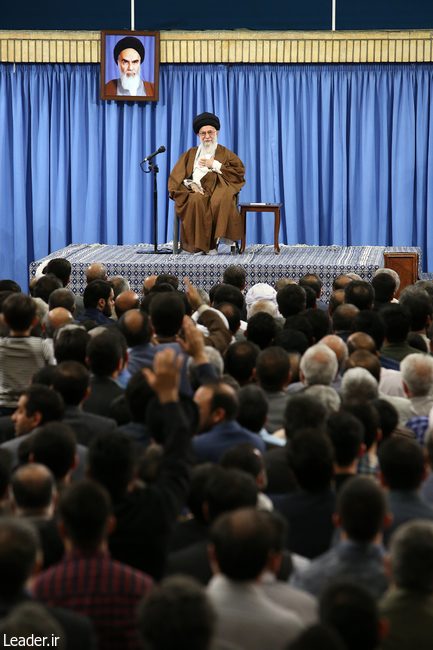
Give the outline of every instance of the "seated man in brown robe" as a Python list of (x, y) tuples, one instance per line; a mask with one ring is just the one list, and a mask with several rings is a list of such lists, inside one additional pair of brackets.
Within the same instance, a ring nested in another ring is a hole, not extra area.
[(200, 139), (200, 144), (183, 154), (171, 172), (168, 184), (169, 195), (175, 202), (175, 210), (181, 221), (181, 247), (188, 252), (216, 253), (220, 238), (234, 246), (236, 241), (242, 238), (242, 225), (235, 198), (245, 183), (244, 176), (245, 169), (241, 160), (231, 151), (217, 143), (220, 126), (220, 121), (214, 114), (205, 112), (194, 118), (193, 129)]

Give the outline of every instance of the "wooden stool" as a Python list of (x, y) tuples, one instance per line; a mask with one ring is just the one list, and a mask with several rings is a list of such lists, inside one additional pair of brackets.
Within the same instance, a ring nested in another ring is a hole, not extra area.
[(245, 249), (246, 235), (246, 212), (273, 212), (275, 217), (274, 238), (274, 248), (275, 254), (279, 254), (280, 250), (278, 241), (280, 225), (280, 209), (283, 203), (274, 203), (276, 204), (268, 203), (264, 204), (258, 203), (240, 203), (239, 205), (243, 228), (243, 233), (241, 242), (240, 253), (243, 253)]

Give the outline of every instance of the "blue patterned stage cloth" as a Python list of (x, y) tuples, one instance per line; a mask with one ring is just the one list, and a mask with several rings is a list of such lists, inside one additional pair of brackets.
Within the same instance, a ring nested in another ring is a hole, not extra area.
[[(141, 251), (153, 252), (153, 246), (148, 244), (117, 246), (94, 244), (73, 244), (29, 265), (31, 278), (40, 264), (56, 257), (65, 257), (72, 263), (72, 272), (69, 287), (74, 293), (82, 293), (86, 285), (85, 273), (87, 266), (93, 263), (101, 263), (106, 265), (108, 276), (122, 275), (127, 278), (132, 288), (140, 294), (145, 277), (154, 274), (171, 273), (181, 278), (187, 277), (194, 285), (207, 291), (215, 284), (221, 281), (225, 267), (235, 264), (244, 267), (247, 273), (247, 289), (260, 282), (266, 282), (274, 286), (279, 279), (285, 277), (298, 281), (301, 276), (311, 272), (319, 275), (323, 282), (322, 299), (327, 302), (331, 292), (333, 279), (340, 274), (351, 272), (356, 273), (364, 280), (370, 281), (375, 271), (384, 266), (384, 252), (418, 252), (419, 272), (421, 278), (421, 249), (412, 247), (391, 247), (363, 246), (349, 247), (333, 246), (280, 245), (280, 254), (275, 256), (273, 247), (260, 244), (248, 246), (242, 255), (231, 256), (229, 247), (221, 243), (218, 255), (194, 255), (181, 251), (179, 255), (140, 254)], [(171, 250), (171, 243), (159, 248)]]

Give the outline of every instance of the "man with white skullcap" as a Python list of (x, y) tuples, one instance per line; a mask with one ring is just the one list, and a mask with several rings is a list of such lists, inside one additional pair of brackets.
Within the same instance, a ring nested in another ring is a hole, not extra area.
[(242, 227), (240, 215), (236, 205), (236, 196), (245, 183), (244, 177), (245, 169), (240, 159), (232, 152), (217, 143), (220, 126), (220, 122), (217, 116), (211, 113), (206, 112), (194, 117), (193, 127), (200, 140), (199, 146), (191, 149), (182, 155), (170, 174), (168, 188), (170, 196), (175, 202), (175, 210), (181, 222), (181, 245), (184, 250), (193, 253), (216, 253), (219, 239), (233, 244), (242, 237)]
[(277, 298), (276, 300), (277, 292), (269, 284), (263, 283), (259, 283), (255, 285), (247, 292), (245, 300), (247, 309), (247, 316), (249, 317), (252, 305), (259, 301), (270, 301), (277, 309)]

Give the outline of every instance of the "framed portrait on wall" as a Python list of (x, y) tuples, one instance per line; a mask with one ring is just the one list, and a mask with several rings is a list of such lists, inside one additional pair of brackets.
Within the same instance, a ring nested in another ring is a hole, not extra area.
[(101, 99), (105, 100), (128, 101), (159, 101), (159, 32), (143, 31), (109, 30), (101, 30)]

